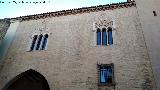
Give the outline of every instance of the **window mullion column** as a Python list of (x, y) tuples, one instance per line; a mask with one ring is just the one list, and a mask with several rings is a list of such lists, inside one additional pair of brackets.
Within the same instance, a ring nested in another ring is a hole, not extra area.
[(47, 50), (48, 46), (48, 44), (49, 38), (46, 39), (46, 44), (44, 50)]
[(101, 35), (101, 45), (102, 47), (103, 38), (103, 34), (102, 29), (100, 29)]
[(108, 28), (106, 31), (106, 36), (107, 34), (106, 38), (107, 46), (108, 44)]
[(116, 44), (116, 39), (117, 41), (116, 34), (115, 36), (116, 32), (114, 28), (112, 31), (112, 36), (113, 42), (112, 40), (113, 44)]

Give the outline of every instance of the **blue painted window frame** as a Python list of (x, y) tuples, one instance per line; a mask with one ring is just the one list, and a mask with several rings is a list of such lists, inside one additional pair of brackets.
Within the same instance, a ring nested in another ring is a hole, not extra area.
[(102, 31), (102, 45), (107, 45), (107, 37), (106, 28), (103, 28)]
[(38, 37), (38, 35), (34, 35), (32, 41), (31, 48), (30, 46), (30, 51), (33, 51)]
[(48, 34), (45, 34), (44, 37), (42, 44), (41, 50), (45, 50), (48, 38)]
[(108, 30), (108, 45), (112, 45), (113, 43), (113, 37), (112, 32), (112, 28), (109, 27)]
[(42, 34), (38, 35), (35, 35), (33, 36), (31, 45), (29, 51), (40, 50), (46, 50), (47, 42), (48, 44), (48, 39), (49, 35), (47, 34), (44, 35)]
[(97, 32), (97, 45), (101, 45), (101, 31), (98, 27)]
[(43, 35), (41, 33), (38, 38), (37, 47), (36, 45), (36, 50), (39, 50), (41, 44), (42, 38), (43, 40)]
[(99, 71), (98, 75), (99, 73), (99, 84), (101, 85), (114, 84), (114, 70), (113, 72), (114, 68), (113, 70), (113, 64), (100, 64), (102, 65), (98, 65)]

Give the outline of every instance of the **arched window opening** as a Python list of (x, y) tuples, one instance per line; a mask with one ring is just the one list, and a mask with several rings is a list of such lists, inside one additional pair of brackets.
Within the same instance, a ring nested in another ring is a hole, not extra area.
[(97, 30), (97, 45), (101, 45), (101, 32), (99, 28)]
[(38, 42), (37, 43), (36, 50), (40, 50), (39, 49), (42, 39), (43, 35), (41, 35), (43, 34), (39, 35)]
[(48, 34), (45, 34), (44, 37), (42, 44), (42, 46), (41, 50), (44, 50), (46, 46), (47, 42)]
[(30, 49), (31, 52), (34, 48), (35, 46), (35, 45), (38, 35), (34, 35)]
[(34, 71), (36, 70), (29, 69), (31, 70), (28, 70), (20, 74), (14, 78), (7, 84), (6, 85), (3, 89), (4, 90), (50, 90), (48, 83), (44, 76), (40, 74), (41, 73)]
[(102, 30), (102, 45), (107, 45), (107, 38), (106, 29), (104, 27)]
[(111, 45), (113, 44), (113, 39), (112, 32), (112, 28), (109, 27), (108, 30), (108, 44)]

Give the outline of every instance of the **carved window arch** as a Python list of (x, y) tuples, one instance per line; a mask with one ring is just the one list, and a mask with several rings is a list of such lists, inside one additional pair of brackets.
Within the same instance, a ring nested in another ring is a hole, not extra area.
[(34, 34), (30, 36), (31, 38), (29, 40), (29, 44), (27, 46), (27, 51), (36, 51), (43, 50), (47, 50), (49, 35), (51, 35), (50, 31), (49, 33), (49, 28), (47, 26), (48, 21), (44, 20), (41, 22), (36, 24), (35, 29), (33, 32)]
[(94, 35), (94, 39), (95, 45), (102, 46), (112, 45), (113, 43), (114, 37), (113, 36), (113, 32), (114, 28), (113, 25), (113, 21), (107, 20), (109, 21), (106, 20), (104, 20), (97, 23), (94, 23), (94, 31), (93, 29)]

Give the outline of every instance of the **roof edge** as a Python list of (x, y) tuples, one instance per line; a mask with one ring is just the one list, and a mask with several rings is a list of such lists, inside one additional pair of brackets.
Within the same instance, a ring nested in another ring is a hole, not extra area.
[(51, 12), (39, 14), (32, 15), (22, 16), (14, 18), (9, 18), (12, 20), (26, 21), (33, 20), (42, 19), (50, 17), (56, 17), (63, 16), (72, 15), (86, 13), (95, 12), (109, 10), (124, 8), (133, 7), (131, 6), (136, 6), (136, 5), (135, 1), (131, 1), (129, 2), (125, 2), (115, 3), (104, 5), (102, 5), (87, 7), (78, 8), (74, 9), (64, 10), (53, 12)]

